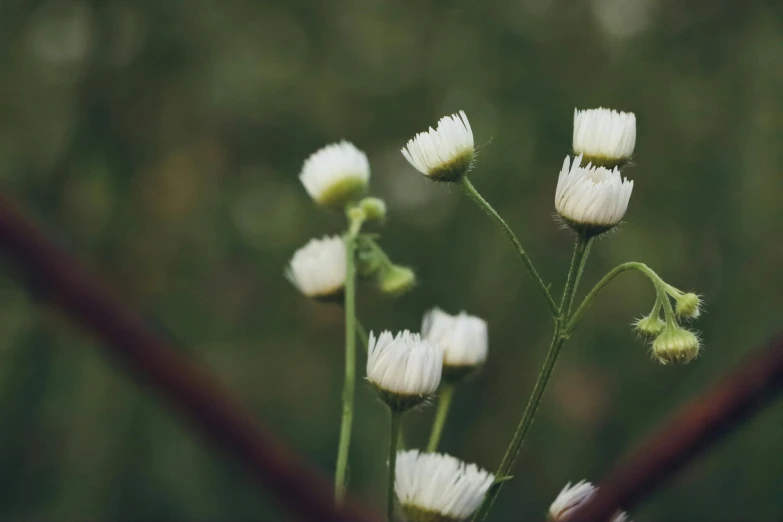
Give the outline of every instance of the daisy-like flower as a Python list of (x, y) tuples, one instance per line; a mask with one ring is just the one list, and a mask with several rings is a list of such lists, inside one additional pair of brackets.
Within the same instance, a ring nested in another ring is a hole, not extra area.
[(395, 492), (404, 509), (408, 522), (453, 522), (467, 520), (479, 506), (494, 480), (494, 475), (472, 464), (465, 463), (449, 455), (434, 453), (420, 453), (417, 449), (397, 453), (395, 487)]
[(321, 239), (312, 239), (303, 247), (296, 251), (290, 262), (286, 271), (286, 276), (304, 295), (316, 299), (333, 299), (341, 296), (346, 276), (346, 252), (343, 239), (338, 236), (325, 236)]
[[(553, 522), (565, 519), (574, 509), (578, 507), (591, 498), (598, 489), (589, 482), (582, 480), (572, 486), (570, 482), (565, 486), (551, 505), (549, 511), (549, 520)], [(627, 516), (626, 512), (618, 511), (611, 520), (611, 522), (627, 522)]]
[(663, 364), (676, 363), (687, 364), (697, 357), (701, 349), (700, 343), (698, 337), (692, 332), (686, 329), (682, 328), (667, 327), (655, 340), (652, 345), (652, 353), (654, 358)]
[(559, 176), (555, 198), (555, 206), (558, 213), (571, 228), (587, 235), (595, 235), (610, 229), (619, 223), (626, 213), (633, 187), (633, 182), (623, 178), (616, 167), (612, 170), (601, 167), (595, 167), (589, 164), (585, 167), (581, 166), (583, 158), (580, 154), (570, 163), (570, 157), (566, 156)]
[(394, 336), (388, 331), (384, 331), (376, 338), (374, 333), (370, 333), (368, 344), (367, 377), (381, 397), (394, 411), (405, 411), (423, 402), (437, 390), (441, 379), (443, 352), (439, 346), (429, 341), (421, 339), (420, 335), (405, 330)]
[(317, 204), (331, 208), (341, 209), (349, 202), (359, 199), (365, 192), (369, 183), (370, 169), (368, 160), (365, 154), (351, 143), (345, 141), (324, 146), (306, 159), (299, 177), (306, 190)]
[(573, 143), (574, 155), (583, 154), (586, 161), (596, 165), (612, 168), (616, 166), (621, 166), (629, 160), (634, 150), (636, 139), (636, 114), (623, 112), (602, 108), (579, 111), (575, 109), (574, 114)]
[(473, 371), (485, 362), (488, 352), (488, 334), (486, 322), (478, 317), (462, 312), (455, 316), (449, 314), (438, 308), (434, 308), (425, 314), (421, 331), (423, 337), (440, 345), (444, 352), (443, 367), (444, 379), (458, 379)]
[(419, 133), (411, 139), (401, 151), (406, 160), (419, 171), (435, 181), (454, 182), (459, 180), (469, 169), (473, 160), (474, 152), (474, 140), (471, 127), (463, 110), (459, 113), (441, 118), (438, 123), (437, 130), (430, 127), (429, 131)]

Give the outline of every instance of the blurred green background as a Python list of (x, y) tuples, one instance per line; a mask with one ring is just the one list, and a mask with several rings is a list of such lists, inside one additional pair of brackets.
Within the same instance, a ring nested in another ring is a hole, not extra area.
[[(394, 261), (416, 268), (420, 286), (401, 300), (385, 299), (368, 284), (359, 290), (359, 316), (370, 329), (418, 329), (423, 312), (433, 305), (486, 317), (490, 328), (490, 359), (479, 378), (458, 391), (441, 448), (494, 470), (524, 407), (551, 334), (547, 311), (504, 236), (457, 189), (430, 183), (405, 162), (398, 149), (414, 134), (459, 109), (468, 112), (480, 151), (473, 181), (516, 231), (546, 280), (559, 292), (571, 253), (572, 237), (552, 220), (556, 176), (570, 146), (573, 109), (607, 106), (638, 114), (634, 195), (623, 228), (595, 244), (581, 293), (611, 267), (628, 259), (647, 262), (673, 285), (704, 294), (708, 312), (697, 322), (706, 346), (703, 356), (688, 366), (663, 367), (653, 362), (628, 325), (652, 306), (653, 292), (644, 278), (628, 273), (606, 289), (564, 351), (513, 480), (503, 489), (493, 520), (539, 520), (566, 481), (599, 480), (678, 406), (728, 370), (780, 328), (783, 289), (783, 9), (779, 1), (572, 0), (413, 2), (358, 0), (265, 2), (188, 0), (2, 1), (0, 9), (0, 187), (26, 205), (59, 241), (104, 275), (163, 332), (208, 366), (283, 438), (331, 478), (339, 426), (343, 328), (340, 309), (304, 300), (282, 276), (287, 260), (310, 237), (340, 233), (344, 219), (313, 206), (296, 177), (303, 161), (314, 149), (345, 137), (367, 152), (372, 166), (372, 193), (387, 200), (390, 216), (381, 240)], [(283, 515), (241, 468), (191, 434), (165, 407), (98, 351), (95, 342), (29, 289), (21, 273), (3, 260), (0, 273), (0, 518), (11, 520), (282, 520)], [(783, 520), (783, 403), (768, 409), (631, 512), (636, 521)], [(387, 428), (385, 411), (364, 385), (358, 391), (350, 488), (373, 506), (382, 506)], [(409, 416), (406, 435), (411, 444), (425, 444), (434, 407)]]

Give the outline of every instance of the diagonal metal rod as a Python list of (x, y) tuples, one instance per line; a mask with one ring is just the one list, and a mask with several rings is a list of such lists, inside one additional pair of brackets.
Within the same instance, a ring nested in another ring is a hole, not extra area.
[(679, 410), (661, 429), (610, 475), (597, 492), (588, 502), (573, 511), (563, 522), (605, 522), (619, 509), (629, 509), (690, 461), (713, 445), (772, 400), (783, 390), (783, 334), (781, 334), (705, 392)]
[(313, 472), (290, 448), (277, 439), (255, 420), (251, 412), (237, 402), (206, 368), (187, 358), (181, 351), (155, 333), (138, 314), (127, 307), (98, 279), (90, 275), (76, 259), (49, 239), (10, 198), (0, 194), (0, 252), (17, 265), (61, 308), (75, 321), (102, 341), (103, 351), (128, 370), (152, 391), (165, 400), (202, 436), (244, 464), (284, 507), (301, 519), (337, 522), (378, 521), (377, 515), (348, 500), (340, 512), (333, 505), (331, 485)]

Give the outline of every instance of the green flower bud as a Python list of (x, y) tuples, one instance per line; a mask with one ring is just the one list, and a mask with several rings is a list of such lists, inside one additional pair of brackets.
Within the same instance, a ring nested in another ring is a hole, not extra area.
[(365, 219), (369, 221), (383, 221), (386, 216), (386, 204), (382, 199), (374, 197), (367, 197), (360, 201), (359, 206), (364, 212)]
[(701, 309), (701, 302), (698, 296), (693, 293), (687, 293), (676, 298), (676, 307), (675, 312), (680, 318), (693, 319), (699, 317)]
[(383, 293), (396, 296), (404, 293), (412, 289), (416, 283), (415, 273), (409, 268), (397, 265), (392, 265), (381, 272), (378, 280), (380, 289)]
[(666, 328), (654, 341), (652, 347), (652, 354), (656, 360), (663, 364), (676, 363), (686, 364), (696, 358), (700, 351), (700, 344), (699, 340), (695, 334), (687, 329), (679, 328)]
[(639, 335), (646, 337), (655, 337), (661, 334), (664, 330), (665, 326), (665, 322), (657, 315), (653, 315), (645, 316), (634, 322), (634, 328)]

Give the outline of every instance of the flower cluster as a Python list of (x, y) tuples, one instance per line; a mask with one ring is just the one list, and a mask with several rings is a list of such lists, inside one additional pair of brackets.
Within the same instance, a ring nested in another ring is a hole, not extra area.
[[(388, 451), (387, 520), (393, 520), (395, 502), (399, 502), (409, 522), (449, 522), (466, 520), (476, 512), (476, 520), (483, 520), (503, 483), (511, 477), (511, 470), (560, 351), (596, 295), (616, 275), (627, 270), (638, 270), (652, 282), (656, 297), (651, 313), (635, 321), (634, 328), (650, 340), (654, 358), (662, 364), (691, 362), (702, 349), (697, 335), (680, 324), (699, 317), (703, 308), (699, 295), (674, 288), (643, 263), (632, 262), (619, 265), (601, 280), (578, 307), (573, 307), (584, 265), (595, 237), (615, 227), (625, 218), (635, 183), (624, 176), (623, 169), (630, 164), (636, 143), (636, 115), (602, 108), (574, 111), (572, 148), (574, 156), (566, 156), (555, 185), (554, 206), (559, 218), (576, 233), (576, 247), (559, 306), (509, 226), (467, 179), (475, 159), (474, 133), (464, 111), (441, 118), (435, 127), (414, 135), (401, 150), (403, 157), (417, 170), (433, 181), (455, 183), (498, 225), (511, 240), (532, 280), (547, 300), (555, 324), (552, 344), (528, 406), (496, 475), (436, 451), (455, 389), (478, 371), (487, 360), (489, 339), (487, 321), (462, 311), (454, 316), (436, 307), (424, 314), (420, 333), (383, 331), (366, 335), (366, 379), (388, 409), (390, 432)], [(355, 338), (365, 336), (358, 324), (354, 286), (357, 279), (374, 277), (383, 294), (398, 295), (412, 289), (417, 279), (411, 269), (392, 263), (377, 241), (377, 234), (362, 234), (363, 223), (384, 221), (388, 210), (379, 198), (365, 197), (371, 172), (366, 154), (345, 140), (322, 148), (305, 160), (299, 179), (318, 206), (345, 210), (349, 223), (344, 235), (312, 240), (294, 254), (287, 271), (288, 278), (305, 295), (315, 299), (344, 301), (346, 324), (346, 361), (341, 430), (335, 482), (336, 501), (340, 503), (345, 486), (352, 416), (356, 351)], [(418, 450), (398, 451), (402, 414), (438, 396), (438, 407), (425, 453)], [(585, 480), (572, 485), (568, 483), (550, 506), (548, 517), (553, 522), (562, 520), (593, 496), (597, 488)], [(627, 522), (627, 514), (617, 511), (611, 522)]]
[[(651, 350), (653, 357), (662, 364), (678, 363), (687, 364), (698, 356), (702, 348), (698, 335), (690, 330), (680, 325), (681, 322), (692, 320), (700, 316), (702, 306), (701, 299), (695, 294), (690, 292), (686, 293), (660, 280), (660, 289), (654, 306), (650, 314), (642, 317), (634, 322), (635, 329), (641, 336), (652, 339)], [(672, 311), (671, 298), (675, 303), (675, 307)], [(663, 312), (664, 320), (660, 317)]]
[(617, 225), (625, 216), (633, 188), (633, 182), (623, 177), (619, 169), (628, 162), (633, 152), (636, 140), (636, 119), (634, 114), (600, 108), (591, 110), (574, 110), (573, 149), (576, 156), (573, 161), (568, 156), (564, 161), (558, 180), (555, 198), (555, 208), (566, 224), (579, 233), (590, 237), (606, 231)]
[[(362, 198), (369, 188), (370, 168), (367, 155), (350, 142), (343, 141), (325, 146), (305, 159), (299, 178), (306, 191), (317, 205), (332, 209), (346, 209), (350, 220), (360, 226), (365, 222), (375, 221), (382, 222), (386, 215), (386, 206), (383, 200), (373, 197)], [(341, 244), (345, 240), (334, 236), (320, 240), (314, 239), (295, 252), (286, 270), (286, 276), (305, 296), (320, 300), (341, 300), (345, 283), (348, 251)], [(357, 233), (355, 239), (358, 244), (358, 260), (360, 274), (365, 277), (375, 276), (381, 293), (391, 295), (401, 295), (413, 288), (416, 281), (415, 273), (409, 268), (392, 263), (372, 236), (361, 236)]]

